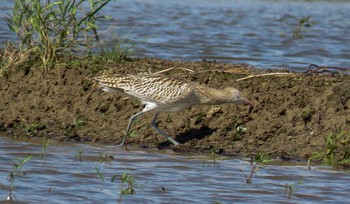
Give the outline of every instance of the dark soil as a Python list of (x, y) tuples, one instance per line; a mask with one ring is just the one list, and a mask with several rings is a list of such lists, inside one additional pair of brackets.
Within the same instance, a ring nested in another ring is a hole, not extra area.
[[(257, 70), (246, 65), (236, 65), (211, 62), (178, 62), (153, 59), (135, 59), (117, 64), (108, 62), (83, 62), (74, 58), (68, 63), (59, 64), (49, 73), (37, 67), (11, 73), (9, 78), (0, 78), (0, 134), (14, 136), (41, 137), (45, 136), (55, 140), (85, 141), (118, 144), (124, 136), (129, 117), (142, 109), (139, 102), (121, 95), (102, 92), (90, 77), (100, 74), (98, 70), (107, 73), (152, 73), (169, 68), (179, 68), (192, 69), (193, 73), (180, 69), (174, 69), (163, 74), (182, 77), (195, 82), (216, 88), (231, 86), (238, 88), (248, 98), (257, 105), (252, 109), (244, 105), (230, 104), (215, 106), (197, 106), (179, 113), (162, 113), (159, 118), (159, 128), (164, 130), (182, 144), (178, 151), (203, 151), (215, 149), (219, 152), (230, 154), (240, 153), (247, 154), (254, 152), (272, 153), (285, 157), (297, 156), (308, 157), (312, 152), (321, 150), (325, 144), (325, 137), (333, 132), (350, 131), (350, 77), (346, 75), (329, 76), (298, 74), (291, 76), (267, 76), (253, 78), (236, 82), (236, 79), (244, 77), (244, 73), (257, 73), (268, 72), (268, 70)], [(127, 140), (129, 145), (140, 145), (146, 147), (167, 146), (167, 142), (148, 125), (153, 116), (147, 113), (133, 124), (134, 135)]]

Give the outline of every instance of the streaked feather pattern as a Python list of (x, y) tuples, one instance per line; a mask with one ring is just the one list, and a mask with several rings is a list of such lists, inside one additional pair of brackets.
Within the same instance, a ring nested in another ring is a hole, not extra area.
[(152, 127), (176, 146), (180, 144), (174, 140), (164, 132), (158, 129), (156, 122), (156, 120), (160, 112), (177, 112), (194, 105), (205, 104), (212, 104), (235, 103), (241, 102), (253, 105), (252, 103), (244, 98), (237, 89), (229, 87), (221, 90), (211, 88), (203, 86), (177, 78), (170, 77), (162, 75), (127, 75), (125, 76), (115, 75), (110, 77), (97, 77), (95, 78), (103, 88), (104, 91), (113, 92), (123, 92), (129, 95), (140, 99), (145, 106), (143, 110), (130, 117), (129, 123), (122, 143), (123, 145), (129, 132), (132, 124), (138, 116), (151, 111), (155, 111), (155, 116), (151, 123)]
[(185, 97), (193, 92), (193, 84), (184, 80), (165, 76), (161, 75), (148, 75), (142, 76), (136, 75), (132, 75), (120, 76), (116, 75), (111, 77), (96, 77), (95, 79), (99, 81), (100, 85), (114, 89), (118, 91), (122, 91), (130, 95), (140, 99), (144, 101), (149, 101), (162, 104), (167, 103), (172, 103)]

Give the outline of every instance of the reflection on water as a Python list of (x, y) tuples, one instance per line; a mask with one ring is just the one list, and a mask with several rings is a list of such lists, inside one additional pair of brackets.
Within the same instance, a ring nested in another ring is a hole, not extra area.
[[(111, 26), (115, 28), (113, 31), (124, 34), (131, 40), (135, 47), (135, 55), (141, 57), (145, 56), (188, 61), (206, 59), (234, 63), (248, 63), (262, 68), (271, 67), (284, 67), (288, 66), (305, 68), (310, 64), (333, 66), (349, 67), (350, 63), (349, 33), (350, 27), (350, 1), (319, 1), (265, 0), (195, 0), (189, 1), (181, 0), (177, 1), (169, 0), (119, 0), (110, 2), (109, 6), (102, 11), (103, 15), (113, 16), (114, 19), (100, 23), (103, 30)], [(305, 38), (298, 40), (292, 39), (293, 33), (301, 19), (310, 15), (311, 27), (303, 28), (301, 34)], [(15, 39), (14, 35), (8, 31), (5, 21), (0, 21), (0, 43)], [(12, 1), (5, 1), (0, 7), (0, 18), (11, 9)], [(112, 35), (106, 35), (110, 40)]]
[[(245, 175), (249, 174), (251, 167), (249, 162), (240, 159), (230, 158), (219, 159), (220, 167), (212, 165), (208, 166), (208, 162), (213, 162), (209, 155), (186, 154), (176, 153), (170, 150), (151, 150), (147, 151), (136, 149), (126, 151), (114, 146), (93, 146), (85, 144), (54, 144), (51, 140), (45, 158), (40, 158), (41, 145), (37, 143), (29, 143), (9, 140), (8, 138), (0, 138), (0, 200), (4, 200), (8, 193), (9, 184), (7, 177), (11, 170), (16, 158), (23, 158), (30, 155), (34, 157), (22, 166), (27, 175), (16, 178), (14, 185), (14, 193), (18, 201), (29, 203), (78, 203), (210, 203), (218, 202), (225, 203), (255, 202), (308, 203), (323, 201), (332, 202), (343, 202), (348, 199), (350, 177), (348, 172), (336, 171), (318, 167), (310, 171), (304, 166), (287, 162), (282, 165), (268, 165), (261, 169), (254, 175), (252, 184), (245, 183)], [(112, 184), (111, 179), (114, 175), (120, 175), (124, 173), (129, 173), (135, 177), (136, 194), (120, 196), (120, 187), (121, 183), (119, 177)], [(114, 160), (109, 163), (100, 163), (100, 153), (113, 156)], [(96, 171), (97, 167), (105, 179), (101, 180)], [(285, 187), (291, 186), (292, 190), (286, 193)], [(82, 162), (77, 158), (81, 149)]]

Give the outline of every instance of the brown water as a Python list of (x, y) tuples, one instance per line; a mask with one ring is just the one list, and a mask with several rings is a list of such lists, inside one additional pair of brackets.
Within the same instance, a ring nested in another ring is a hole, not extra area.
[[(205, 59), (233, 63), (247, 63), (262, 68), (278, 68), (305, 69), (312, 63), (317, 65), (350, 67), (350, 1), (313, 1), (291, 0), (179, 0), (118, 0), (111, 1), (101, 14), (115, 17), (111, 20), (104, 21), (99, 23), (101, 30), (111, 28), (102, 39), (110, 42), (114, 35), (120, 34), (130, 40), (134, 47), (134, 56), (142, 57), (147, 56), (174, 60), (195, 61)], [(301, 33), (303, 39), (293, 39), (293, 33), (301, 19), (310, 15), (311, 27), (303, 28)], [(0, 47), (5, 41), (17, 39), (7, 28), (6, 21), (0, 21)], [(0, 18), (3, 20), (4, 15), (11, 10), (12, 1), (4, 1), (0, 6)]]
[[(148, 150), (132, 149), (128, 151), (123, 150), (116, 146), (94, 146), (86, 144), (71, 144), (50, 142), (44, 159), (39, 157), (41, 149), (40, 143), (15, 141), (5, 138), (0, 138), (0, 200), (4, 200), (8, 194), (9, 183), (7, 177), (17, 159), (21, 159), (31, 155), (32, 159), (25, 163), (22, 170), (26, 172), (26, 176), (19, 176), (14, 183), (14, 194), (18, 201), (26, 203), (160, 203), (240, 203), (247, 202), (272, 203), (308, 203), (321, 202), (344, 203), (349, 199), (350, 183), (349, 172), (332, 170), (326, 167), (313, 167), (311, 171), (307, 169), (304, 162), (286, 162), (276, 161), (259, 169), (253, 178), (252, 184), (247, 184), (244, 177), (250, 173), (251, 167), (249, 162), (242, 158), (222, 157), (217, 161), (220, 166), (213, 166), (213, 158), (209, 155), (177, 153), (170, 150)], [(132, 174), (135, 178), (136, 194), (132, 195), (120, 195), (120, 178), (112, 183), (111, 178), (115, 175), (120, 175), (124, 173)], [(100, 163), (100, 153), (112, 155), (115, 159), (110, 163)], [(288, 195), (285, 189), (286, 185), (294, 185), (293, 191)], [(104, 182), (99, 178), (96, 168), (104, 175)], [(81, 149), (83, 149), (81, 162), (77, 157)]]

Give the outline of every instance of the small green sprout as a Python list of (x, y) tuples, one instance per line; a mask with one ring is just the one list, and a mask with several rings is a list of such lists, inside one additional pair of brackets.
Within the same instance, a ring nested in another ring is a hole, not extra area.
[(269, 156), (263, 153), (258, 153), (256, 154), (251, 154), (251, 158), (250, 162), (251, 164), (251, 171), (249, 175), (245, 175), (246, 179), (246, 183), (252, 183), (253, 176), (261, 167), (261, 163), (265, 163), (270, 161), (270, 160)]
[(313, 152), (311, 156), (308, 161), (308, 166), (310, 169), (310, 165), (311, 161), (317, 161), (327, 165), (331, 165), (335, 166), (338, 165), (345, 166), (349, 166), (350, 164), (350, 135), (347, 131), (343, 131), (339, 133), (335, 135), (336, 134), (330, 133), (325, 139), (325, 146), (323, 150), (324, 151), (319, 151)]
[(39, 158), (44, 158), (46, 153), (47, 148), (49, 144), (49, 140), (44, 136), (42, 140), (41, 151), (39, 156), (41, 157)]
[(32, 157), (33, 156), (29, 156), (22, 159), (17, 159), (17, 161), (13, 166), (13, 171), (9, 173), (7, 180), (10, 182), (9, 194), (8, 195), (6, 198), (6, 200), (11, 201), (16, 200), (16, 198), (13, 193), (14, 188), (14, 184), (16, 177), (21, 176), (23, 176), (27, 174), (23, 171), (22, 170), (24, 164), (29, 161)]
[[(130, 174), (126, 173), (124, 173), (120, 176), (121, 184), (120, 189), (120, 193), (123, 195), (131, 195), (136, 193), (134, 184), (135, 182), (134, 176)], [(114, 182), (118, 176), (116, 175), (112, 177), (111, 182)]]
[(106, 165), (109, 164), (110, 166), (111, 162), (115, 159), (114, 158), (112, 155), (108, 154), (105, 154), (101, 153), (99, 154), (100, 158), (100, 161), (98, 162), (103, 163), (103, 161)]

